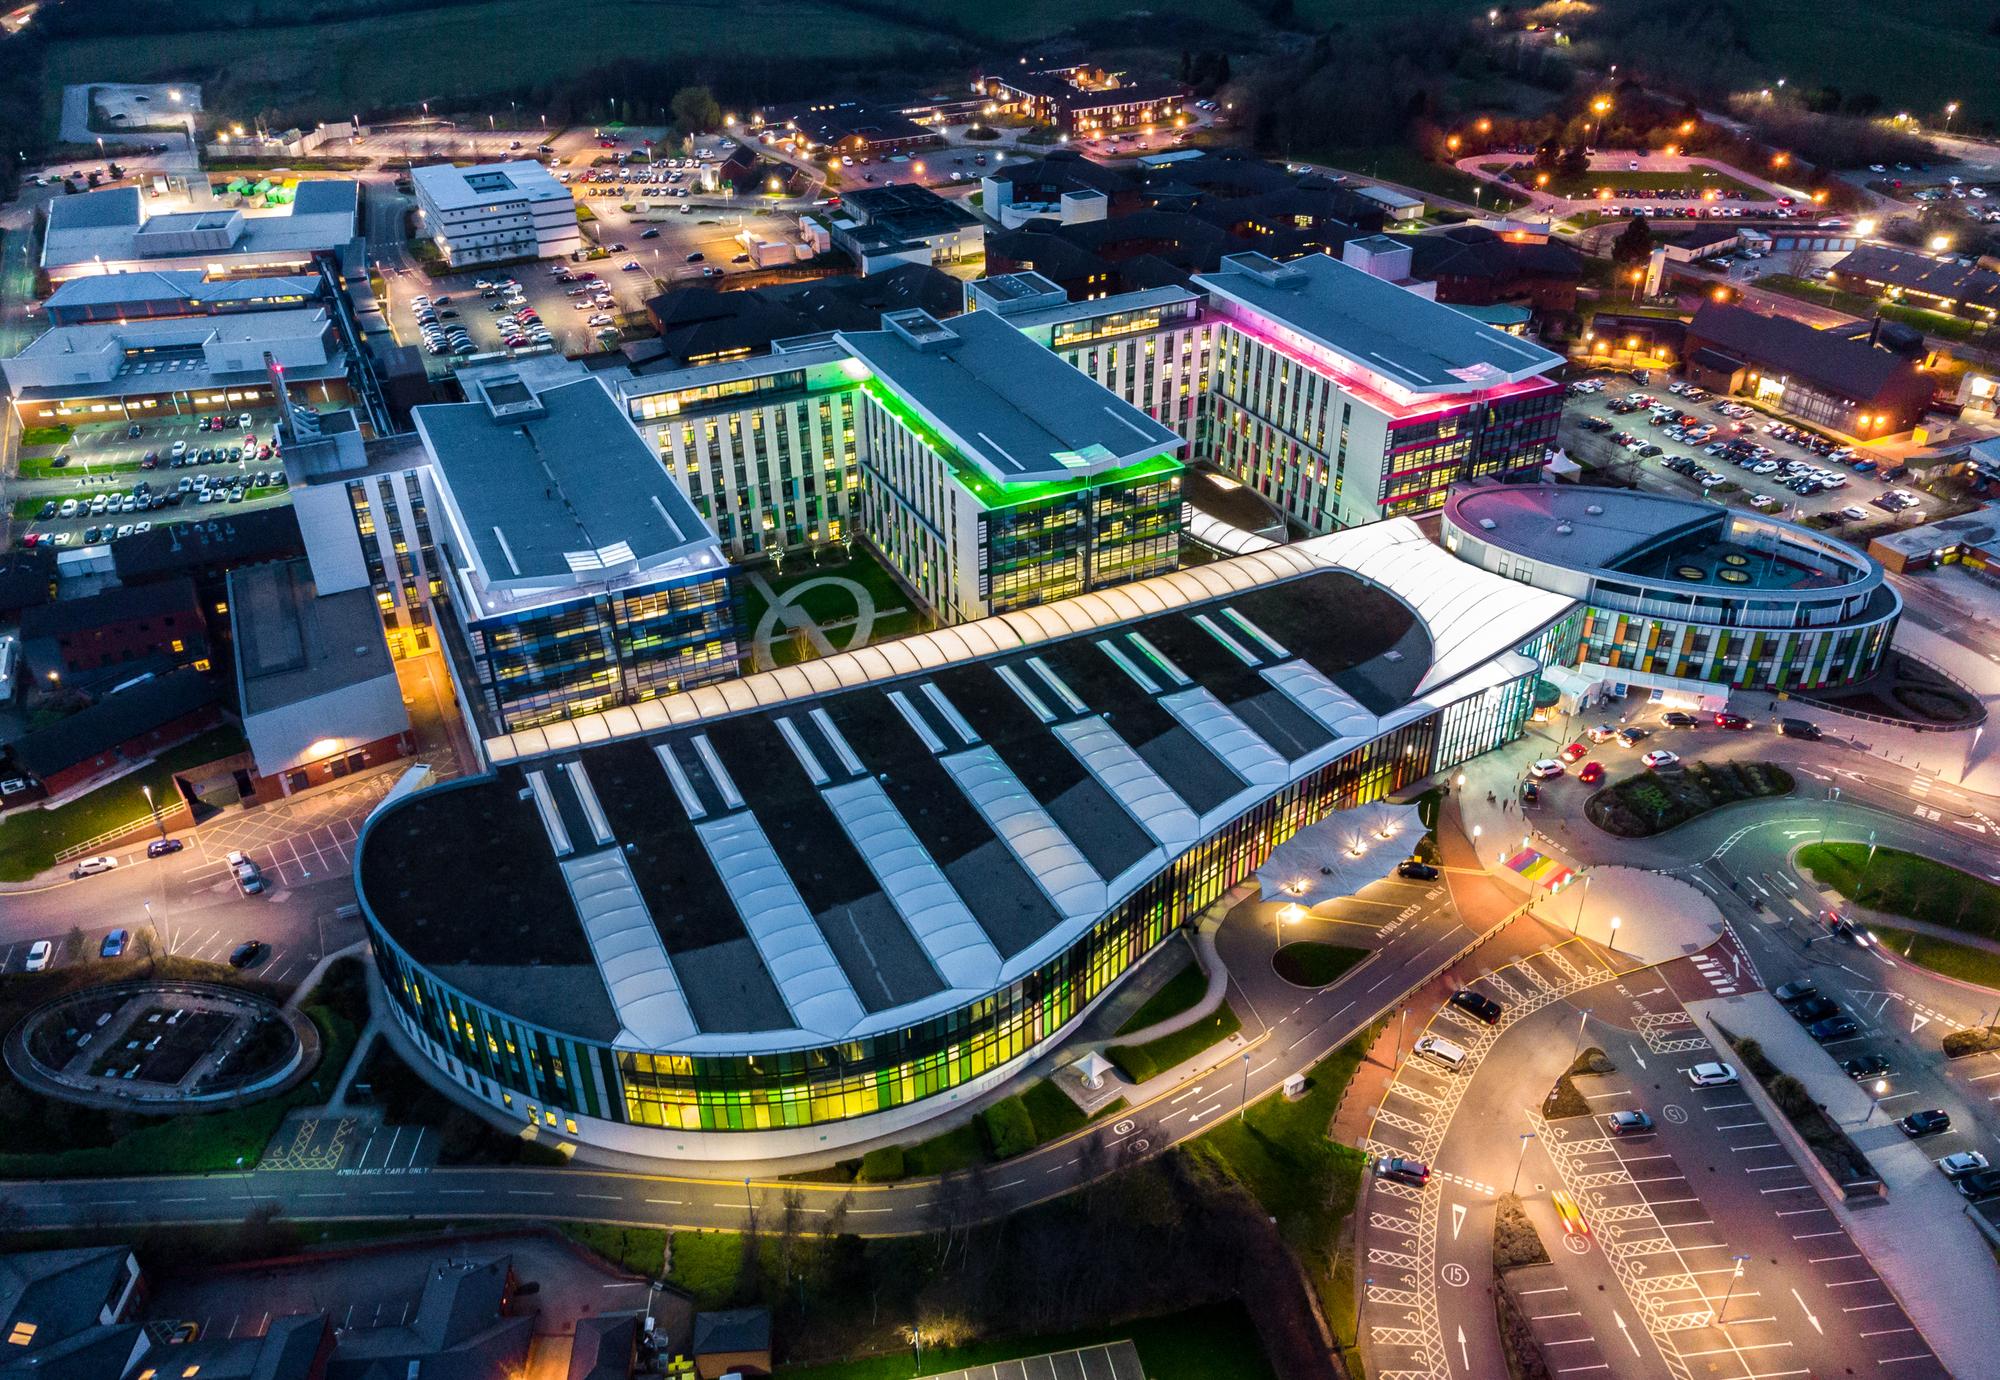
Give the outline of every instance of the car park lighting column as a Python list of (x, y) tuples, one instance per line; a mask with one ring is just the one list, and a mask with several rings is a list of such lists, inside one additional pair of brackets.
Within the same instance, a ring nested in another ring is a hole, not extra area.
[(1517, 1163), (1510, 1189), (1510, 1196), (1517, 1196), (1518, 1190), (1518, 1183), (1525, 1156), (1525, 1151), (1528, 1143), (1537, 1138), (1533, 1131), (1519, 1134), (1519, 1150), (1517, 1154)]

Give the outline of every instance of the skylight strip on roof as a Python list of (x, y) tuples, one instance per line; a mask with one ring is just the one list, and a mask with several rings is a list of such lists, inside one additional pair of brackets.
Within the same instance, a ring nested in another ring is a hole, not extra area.
[(1095, 715), (1059, 725), (1052, 730), (1103, 787), (1163, 847), (1177, 851), (1193, 845), (1200, 837), (1200, 821), (1193, 809), (1099, 716)]
[(1073, 713), (1085, 713), (1089, 708), (1060, 677), (1052, 666), (1041, 656), (1035, 656), (1028, 659), (1028, 664)]
[(690, 741), (709, 773), (711, 778), (729, 808), (733, 809), (742, 808), (744, 801), (705, 734), (697, 734)]
[(867, 776), (823, 791), (823, 798), (881, 886), (883, 894), (904, 921), (942, 978), (954, 988), (982, 990), (996, 982), (1004, 964), (1000, 952), (876, 780)]
[(1205, 612), (1193, 616), (1191, 621), (1218, 641), (1233, 655), (1247, 666), (1256, 667), (1259, 663), (1259, 658), (1251, 653), (1218, 625)]
[(1063, 916), (1071, 920), (1102, 915), (1109, 901), (1107, 883), (989, 745), (939, 759), (1003, 843)]
[(809, 717), (825, 737), (849, 772), (858, 775), (866, 775), (866, 769), (838, 729), (833, 720), (823, 707), (816, 706), (809, 711)]
[(1276, 688), (1292, 703), (1334, 734), (1338, 743), (1371, 739), (1381, 731), (1380, 720), (1354, 697), (1316, 668), (1303, 661), (1292, 661), (1261, 671), (1263, 679)]
[(673, 790), (689, 819), (700, 820), (707, 813), (697, 793), (667, 744), (657, 744), (654, 750), (667, 775)]
[(1284, 647), (1233, 606), (1224, 606), (1220, 612), (1272, 655), (1281, 659), (1289, 659), (1291, 655)]
[(1115, 643), (1108, 639), (1097, 640), (1096, 645), (1122, 670), (1144, 690), (1149, 694), (1158, 694), (1161, 687), (1140, 669)]
[(933, 754), (942, 754), (946, 745), (910, 703), (901, 690), (889, 691), (886, 697)]
[(1044, 724), (1052, 724), (1057, 717), (1034, 693), (1010, 666), (1000, 665), (995, 668), (998, 675), (1026, 705), (1033, 714)]
[(1124, 636), (1159, 668), (1172, 684), (1182, 687), (1192, 684), (1191, 679), (1183, 672), (1156, 646), (1138, 631), (1128, 631)]
[(790, 718), (780, 717), (772, 721), (816, 786), (826, 786), (831, 778), (807, 744)]
[(615, 835), (611, 829), (584, 764), (581, 758), (558, 763), (558, 769), (565, 772), (598, 845), (607, 846), (615, 842)]
[(610, 849), (558, 864), (602, 980), (623, 1031), (617, 1042), (621, 1047), (668, 1048), (699, 1033), (655, 924), (620, 850)]
[(558, 858), (565, 857), (574, 851), (572, 843), (561, 817), (544, 773), (538, 769), (525, 773), (530, 792), (553, 851)]
[(976, 745), (980, 740), (979, 736), (958, 710), (949, 701), (935, 683), (926, 681), (921, 687), (923, 693), (945, 718), (950, 725), (959, 735), (966, 746)]
[(797, 1027), (831, 1037), (844, 1036), (863, 1020), (867, 1012), (754, 815), (747, 810), (701, 823), (695, 829)]
[(1237, 775), (1254, 786), (1269, 787), (1286, 783), (1291, 773), (1286, 759), (1253, 731), (1208, 690), (1196, 688), (1164, 696), (1158, 702)]

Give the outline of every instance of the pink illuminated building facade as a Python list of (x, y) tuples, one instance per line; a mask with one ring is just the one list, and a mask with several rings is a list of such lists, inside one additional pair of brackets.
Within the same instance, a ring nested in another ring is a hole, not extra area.
[(1194, 285), (1206, 295), (1213, 342), (1207, 375), (1202, 453), (1312, 531), (1319, 532), (1440, 508), (1450, 484), (1473, 477), (1523, 477), (1545, 465), (1556, 434), (1562, 399), (1558, 355), (1328, 256), (1312, 255), (1282, 265), (1259, 254), (1226, 257), (1216, 272), (1197, 276)]

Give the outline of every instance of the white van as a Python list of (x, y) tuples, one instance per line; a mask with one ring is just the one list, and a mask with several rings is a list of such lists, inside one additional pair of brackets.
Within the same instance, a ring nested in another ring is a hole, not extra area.
[(1452, 1071), (1460, 1069), (1468, 1057), (1467, 1050), (1450, 1040), (1439, 1036), (1423, 1036), (1415, 1043), (1414, 1052)]

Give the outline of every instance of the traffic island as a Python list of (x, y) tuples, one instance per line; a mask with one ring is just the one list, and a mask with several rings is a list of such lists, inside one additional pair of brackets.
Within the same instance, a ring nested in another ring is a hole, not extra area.
[(1797, 850), (1796, 863), (1817, 883), (1866, 908), (1958, 932), (1977, 940), (2000, 942), (2000, 887), (1968, 873), (1916, 853), (1858, 842), (1811, 843)]
[(1575, 1079), (1580, 1076), (1602, 1076), (1615, 1072), (1617, 1066), (1601, 1048), (1592, 1046), (1581, 1051), (1570, 1067), (1559, 1077), (1544, 1101), (1542, 1112), (1545, 1121), (1590, 1115), (1592, 1110), (1586, 1096), (1576, 1086)]
[(1552, 1261), (1518, 1195), (1508, 1192), (1496, 1201), (1491, 1260), (1499, 1287), (1495, 1292), (1495, 1309), (1498, 1334), (1511, 1376), (1526, 1380), (1544, 1380), (1552, 1374), (1548, 1359), (1517, 1293), (1511, 1275), (1517, 1270), (1549, 1266)]
[(1374, 950), (1337, 945), (1318, 941), (1297, 941), (1283, 946), (1274, 953), (1272, 963), (1274, 971), (1282, 980), (1294, 986), (1315, 989), (1330, 985), (1371, 955)]
[(1658, 835), (1728, 804), (1792, 794), (1795, 783), (1790, 773), (1772, 763), (1691, 761), (1660, 771), (1650, 770), (1608, 785), (1586, 801), (1585, 816), (1599, 828), (1620, 838), (1643, 838)]
[(1809, 1152), (1809, 1163), (1816, 1165), (1828, 1187), (1843, 1201), (1886, 1197), (1887, 1187), (1868, 1158), (1813, 1097), (1802, 1081), (1778, 1067), (1755, 1038), (1739, 1037), (1718, 1023), (1717, 1027), (1735, 1053), (1744, 1070), (1754, 1076), (1758, 1088)]

